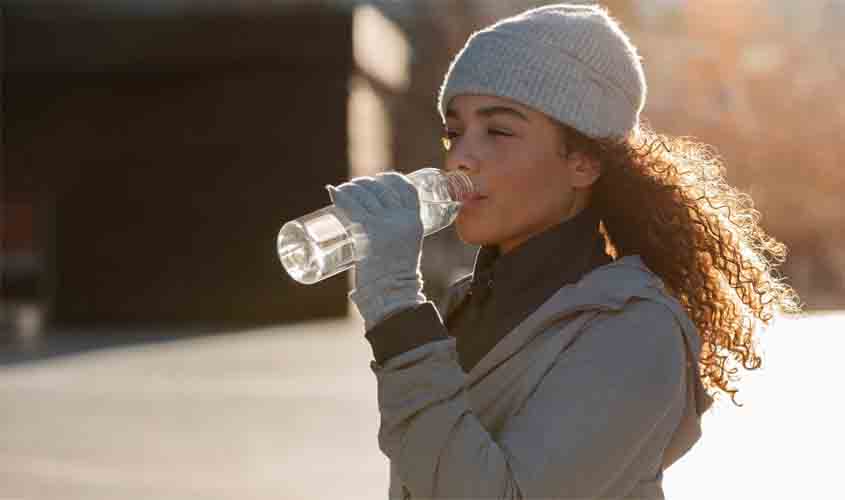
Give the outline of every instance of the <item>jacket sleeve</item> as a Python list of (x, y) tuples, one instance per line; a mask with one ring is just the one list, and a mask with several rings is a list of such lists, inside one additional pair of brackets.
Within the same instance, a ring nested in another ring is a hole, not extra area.
[(674, 405), (683, 404), (685, 357), (682, 333), (673, 316), (661, 305), (644, 301), (628, 304), (621, 312), (601, 314), (559, 357), (522, 407), (492, 436), (473, 413), (463, 389), (466, 375), (458, 364), (454, 339), (435, 341), (391, 358), (384, 365), (370, 364), (377, 378), (381, 419), (379, 445), (414, 498), (590, 498), (604, 495), (623, 473), (631, 477), (645, 477), (649, 465), (635, 459), (642, 446), (657, 435), (671, 432), (668, 415)]
[(371, 346), (376, 363), (382, 363), (388, 359), (434, 341), (448, 339), (448, 332), (436, 308), (432, 302), (425, 302), (390, 315), (371, 328), (365, 335)]

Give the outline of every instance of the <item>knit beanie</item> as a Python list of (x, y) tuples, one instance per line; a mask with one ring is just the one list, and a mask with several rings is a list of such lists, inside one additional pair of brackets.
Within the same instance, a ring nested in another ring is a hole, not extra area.
[(555, 4), (533, 9), (500, 21), (471, 35), (465, 45), (452, 62), (440, 89), (438, 108), (444, 123), (447, 106), (453, 97), (460, 94), (482, 94), (509, 98), (534, 109), (593, 138), (625, 137), (638, 131), (640, 113), (645, 103), (647, 89), (644, 73), (636, 49), (616, 22), (600, 7), (592, 5)]

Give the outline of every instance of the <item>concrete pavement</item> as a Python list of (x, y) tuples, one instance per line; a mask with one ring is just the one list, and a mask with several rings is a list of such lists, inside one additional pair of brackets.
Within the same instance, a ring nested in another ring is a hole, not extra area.
[(54, 357), (32, 363), (6, 365), (0, 371), (0, 498), (45, 499), (264, 499), (377, 498), (386, 492), (388, 464), (375, 446), (378, 421), (374, 377), (369, 370), (369, 347), (358, 331), (360, 324), (355, 319), (237, 332), (170, 342), (145, 343)]
[[(64, 500), (113, 499), (258, 499), (386, 498), (388, 463), (377, 448), (378, 416), (374, 377), (369, 368), (371, 352), (362, 335), (358, 315), (347, 320), (315, 322), (293, 326), (239, 331), (163, 342), (140, 342), (68, 353), (32, 362), (0, 364), (0, 499)], [(840, 355), (845, 345), (842, 328), (845, 314), (837, 313), (786, 322), (766, 335), (763, 345), (767, 357), (763, 369), (745, 377), (739, 385), (742, 410), (722, 401), (704, 419), (704, 439), (664, 476), (667, 498), (830, 498), (835, 491), (843, 442)]]

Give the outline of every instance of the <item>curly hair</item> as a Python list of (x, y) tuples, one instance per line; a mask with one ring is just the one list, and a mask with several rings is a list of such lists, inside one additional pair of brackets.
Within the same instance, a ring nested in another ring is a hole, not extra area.
[(786, 258), (786, 247), (767, 234), (759, 225), (760, 213), (754, 208), (751, 197), (726, 183), (723, 162), (711, 147), (688, 138), (662, 135), (643, 127), (638, 135), (621, 140), (592, 139), (562, 124), (566, 151), (580, 151), (598, 160), (602, 174), (593, 186), (590, 202), (600, 213), (607, 252), (614, 258), (636, 254), (663, 280), (668, 292), (682, 304), (697, 328), (703, 344), (699, 364), (699, 375), (705, 388), (729, 393), (735, 406), (737, 389), (728, 387), (737, 369), (725, 370), (730, 358), (738, 360), (746, 370), (758, 369), (763, 362), (755, 350), (756, 334), (762, 326), (768, 326), (776, 315), (801, 312), (798, 296), (775, 270)]

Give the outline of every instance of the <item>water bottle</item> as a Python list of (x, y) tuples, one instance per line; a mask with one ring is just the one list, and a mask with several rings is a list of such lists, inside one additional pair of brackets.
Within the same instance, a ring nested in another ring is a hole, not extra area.
[[(284, 224), (277, 237), (277, 251), (282, 264), (292, 278), (303, 284), (312, 284), (347, 270), (367, 255), (367, 238), (360, 225), (352, 223), (344, 213), (333, 204)], [(456, 219), (462, 200), (475, 191), (470, 177), (461, 172), (447, 173), (435, 168), (424, 168), (406, 175), (416, 188), (420, 201), (420, 215), (425, 237), (450, 225)]]

